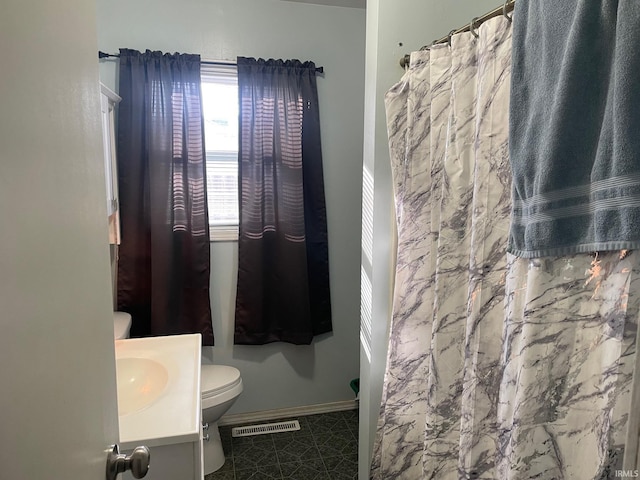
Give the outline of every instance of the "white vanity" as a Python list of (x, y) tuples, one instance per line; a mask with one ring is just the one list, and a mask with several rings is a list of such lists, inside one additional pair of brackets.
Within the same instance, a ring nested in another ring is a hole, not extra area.
[[(203, 480), (200, 371), (201, 365), (201, 336), (197, 334), (186, 335), (127, 339), (115, 341), (120, 437), (120, 452), (128, 455), (135, 447), (143, 445), (148, 447), (151, 454), (150, 467), (145, 479), (154, 480)], [(121, 478), (128, 480), (134, 480), (130, 472), (125, 472)]]

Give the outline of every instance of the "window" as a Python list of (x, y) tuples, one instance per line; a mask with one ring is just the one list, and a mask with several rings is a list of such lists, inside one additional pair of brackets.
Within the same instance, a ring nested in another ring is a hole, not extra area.
[(236, 65), (224, 66), (202, 65), (201, 80), (205, 136), (207, 188), (210, 235), (212, 241), (237, 240), (239, 219), (238, 206), (238, 102), (237, 69)]

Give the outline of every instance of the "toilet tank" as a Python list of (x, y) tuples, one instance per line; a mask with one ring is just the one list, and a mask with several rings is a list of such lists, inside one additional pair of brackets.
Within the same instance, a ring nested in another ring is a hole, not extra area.
[(131, 325), (131, 317), (129, 313), (123, 312), (114, 312), (113, 316), (114, 318), (114, 336), (115, 340), (129, 338), (129, 334)]

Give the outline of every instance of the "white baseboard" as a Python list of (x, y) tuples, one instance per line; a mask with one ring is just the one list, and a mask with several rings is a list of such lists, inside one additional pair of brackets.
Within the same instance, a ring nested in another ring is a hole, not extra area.
[(358, 403), (355, 399), (348, 401), (343, 401), (313, 405), (278, 409), (243, 413), (227, 415), (223, 416), (218, 422), (218, 426), (245, 424), (243, 423), (259, 422), (292, 417), (326, 413), (351, 410), (358, 408)]

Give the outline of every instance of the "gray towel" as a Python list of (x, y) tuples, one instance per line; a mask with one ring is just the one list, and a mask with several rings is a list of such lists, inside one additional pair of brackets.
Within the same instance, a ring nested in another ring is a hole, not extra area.
[(581, 252), (640, 248), (640, 0), (518, 0), (514, 17), (510, 117), (510, 150), (513, 178), (513, 207), (508, 251), (525, 258), (564, 255)]

